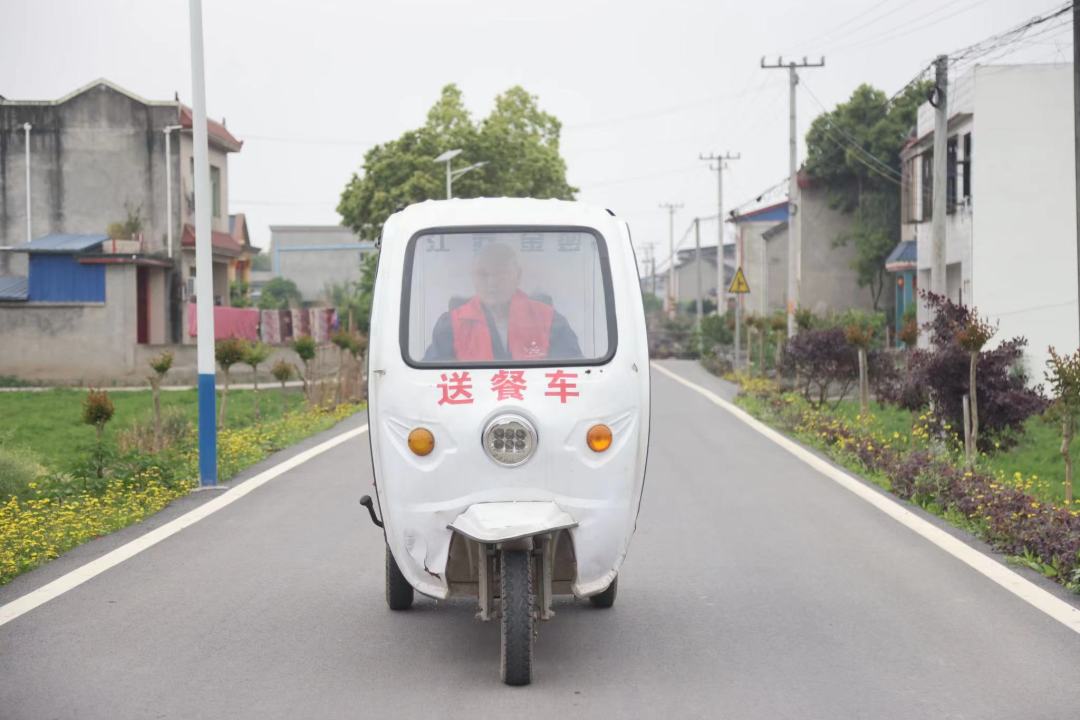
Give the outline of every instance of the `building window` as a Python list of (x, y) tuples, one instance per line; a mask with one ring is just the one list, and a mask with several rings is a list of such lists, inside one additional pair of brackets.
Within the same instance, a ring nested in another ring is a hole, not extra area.
[(902, 199), (901, 206), (901, 222), (906, 224), (918, 221), (918, 197), (915, 191), (916, 168), (915, 170), (916, 157), (912, 157), (902, 162), (901, 195)]
[(963, 159), (962, 163), (963, 173), (963, 183), (962, 188), (964, 200), (970, 203), (972, 186), (972, 138), (971, 133), (966, 133), (963, 137)]
[[(222, 215), (221, 178), (221, 172), (218, 166), (211, 165), (210, 170), (211, 192), (212, 216), (219, 219)], [(191, 164), (192, 182), (194, 186), (195, 167), (194, 166), (194, 158), (191, 158)], [(194, 197), (194, 191), (192, 191), (192, 197)]]
[(951, 214), (955, 213), (957, 202), (957, 182), (958, 160), (958, 140), (956, 137), (948, 138), (947, 145), (946, 168), (947, 175), (946, 180), (946, 208), (947, 214)]
[(221, 218), (221, 187), (220, 168), (216, 166), (211, 165), (210, 170), (211, 185), (212, 207), (213, 218)]
[(920, 216), (921, 221), (926, 221), (932, 219), (933, 199), (933, 151), (927, 151), (921, 155), (921, 173), (920, 182), (922, 206)]

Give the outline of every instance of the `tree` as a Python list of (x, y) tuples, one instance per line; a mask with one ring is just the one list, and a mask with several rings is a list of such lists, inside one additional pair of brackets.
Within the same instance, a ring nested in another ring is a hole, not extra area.
[(276, 277), (268, 281), (262, 290), (258, 304), (259, 309), (266, 310), (280, 310), (287, 309), (302, 302), (302, 296), (295, 283), (291, 280), (280, 277)]
[(219, 414), (219, 425), (223, 427), (225, 422), (227, 397), (230, 384), (230, 371), (232, 366), (243, 361), (247, 351), (247, 342), (239, 338), (230, 337), (216, 342), (215, 347), (215, 355), (217, 362), (222, 368), (224, 372), (224, 383)]
[(969, 413), (968, 424), (965, 430), (967, 463), (969, 467), (973, 466), (977, 450), (979, 427), (977, 380), (977, 370), (980, 354), (984, 346), (996, 334), (997, 326), (981, 318), (972, 311), (958, 332), (956, 339), (959, 346), (969, 354), (969, 390), (968, 395)]
[(357, 342), (356, 336), (345, 330), (340, 330), (331, 335), (331, 342), (339, 348), (339, 359), (336, 395), (336, 402), (341, 403), (344, 396), (345, 374), (345, 356), (346, 352), (351, 352), (355, 356), (355, 352), (351, 351)]
[(291, 380), (295, 373), (295, 367), (284, 359), (280, 359), (271, 367), (271, 374), (281, 385), (282, 392), (285, 392), (286, 383)]
[(869, 416), (869, 370), (868, 353), (875, 340), (879, 327), (883, 325), (884, 317), (876, 313), (872, 314), (856, 310), (852, 310), (847, 312), (841, 322), (847, 343), (856, 349), (858, 359), (860, 415)]
[(229, 285), (230, 297), (230, 306), (240, 308), (250, 307), (252, 305), (249, 294), (250, 290), (248, 283), (242, 280), (232, 280)]
[(399, 138), (376, 146), (365, 154), (362, 173), (354, 174), (344, 189), (338, 208), (345, 224), (362, 235), (368, 227), (380, 227), (391, 214), (410, 203), (445, 198), (445, 167), (431, 160), (446, 150), (459, 149), (463, 151), (457, 162), (466, 164), (484, 161), (484, 166), (462, 176), (454, 182), (454, 197), (531, 197), (573, 199), (576, 189), (567, 184), (565, 163), (559, 152), (560, 122), (553, 116), (541, 110), (535, 97), (520, 87), (513, 87), (497, 97), (492, 112), (477, 124), (464, 106), (461, 90), (453, 84), (444, 87), (439, 98), (429, 111), (424, 126), (404, 132)]
[(279, 359), (271, 368), (271, 375), (280, 383), (282, 403), (284, 400), (284, 396), (286, 389), (286, 383), (292, 379), (296, 373), (296, 367), (284, 359)]
[(270, 346), (262, 342), (247, 343), (242, 362), (251, 367), (253, 375), (254, 406), (256, 419), (260, 419), (260, 412), (258, 388), (258, 366), (267, 360), (271, 352)]
[(901, 170), (899, 154), (914, 124), (919, 106), (926, 97), (927, 83), (915, 83), (892, 101), (881, 91), (867, 84), (859, 85), (848, 101), (817, 117), (806, 136), (807, 148), (806, 173), (828, 187), (830, 203), (834, 208), (853, 215), (851, 230), (833, 239), (834, 246), (852, 245), (856, 251), (853, 263), (860, 287), (869, 288), (876, 311), (886, 284), (885, 259), (899, 241), (899, 175)]
[(1060, 356), (1052, 346), (1049, 350), (1050, 357), (1047, 363), (1046, 378), (1051, 387), (1054, 398), (1051, 410), (1062, 422), (1062, 442), (1060, 450), (1065, 466), (1064, 486), (1066, 503), (1071, 505), (1073, 496), (1073, 462), (1071, 452), (1071, 443), (1075, 433), (1078, 417), (1080, 417), (1080, 351)]
[(292, 347), (301, 360), (304, 366), (304, 371), (301, 375), (305, 396), (310, 403), (311, 398), (310, 387), (311, 374), (310, 363), (316, 357), (317, 346), (313, 338), (309, 336), (300, 336), (293, 341)]
[(148, 361), (154, 374), (147, 376), (152, 388), (154, 415), (154, 438), (155, 448), (160, 447), (162, 421), (161, 423), (160, 389), (165, 376), (171, 368), (173, 361), (173, 353), (165, 351)]
[(93, 460), (95, 471), (98, 478), (103, 478), (106, 455), (103, 440), (103, 434), (105, 426), (112, 418), (114, 414), (114, 404), (106, 391), (91, 389), (84, 398), (82, 412), (82, 419), (85, 424), (94, 426), (96, 434), (96, 442)]

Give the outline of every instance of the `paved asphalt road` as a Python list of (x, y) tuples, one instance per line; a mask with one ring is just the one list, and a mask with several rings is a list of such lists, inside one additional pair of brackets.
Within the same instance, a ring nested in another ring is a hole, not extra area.
[[(1064, 719), (1080, 717), (1080, 638), (830, 481), (690, 390), (654, 371), (653, 438), (643, 509), (613, 611), (593, 610), (585, 602), (560, 605), (556, 619), (540, 628), (533, 686), (509, 689), (498, 682), (498, 626), (476, 622), (471, 606), (422, 600), (408, 613), (390, 613), (383, 601), (382, 539), (355, 501), (370, 485), (367, 437), (339, 446), (74, 590), (0, 627), (0, 718), (137, 718), (584, 717), (822, 719), (947, 718)], [(144, 529), (87, 545), (0, 590), (2, 604)], [(689, 363), (668, 365), (696, 381), (721, 386)]]

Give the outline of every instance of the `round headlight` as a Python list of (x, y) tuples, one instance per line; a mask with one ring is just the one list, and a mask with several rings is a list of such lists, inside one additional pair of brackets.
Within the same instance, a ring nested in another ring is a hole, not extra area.
[(535, 430), (529, 421), (522, 417), (514, 415), (504, 415), (492, 420), (484, 430), (482, 441), (485, 451), (493, 460), (501, 465), (512, 467), (524, 463), (534, 452), (537, 446), (537, 436)]

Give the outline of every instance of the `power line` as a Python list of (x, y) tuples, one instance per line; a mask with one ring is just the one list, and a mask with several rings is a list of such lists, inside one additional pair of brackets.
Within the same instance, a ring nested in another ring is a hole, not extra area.
[[(955, 61), (968, 60), (967, 66), (996, 47), (1000, 47), (1016, 42), (1031, 28), (1050, 21), (1072, 10), (1073, 3), (1069, 2), (1042, 15), (1036, 15), (1008, 30), (988, 37), (978, 42), (950, 53), (949, 57)], [(912, 79), (902, 86), (890, 98), (890, 102), (894, 101), (911, 87), (925, 79), (929, 70), (932, 66), (932, 62), (927, 62)]]
[[(855, 15), (797, 46), (795, 50), (800, 50), (807, 47), (819, 45), (821, 41), (826, 40), (837, 31), (856, 21), (865, 17), (893, 0), (881, 0), (879, 2), (867, 9)], [(879, 20), (891, 14), (891, 12), (876, 19)]]
[(949, 14), (929, 20), (929, 19), (943, 11), (947, 10), (957, 4), (958, 0), (943, 5), (921, 17), (895, 27), (884, 33), (868, 39), (861, 39), (855, 42), (835, 48), (831, 51), (838, 52), (870, 46), (875, 46), (892, 41), (930, 27), (951, 18), (969, 11), (984, 3), (988, 0), (977, 0)]
[[(877, 165), (884, 171), (893, 175), (898, 179), (901, 177), (900, 172), (884, 161), (874, 155), (860, 145), (858, 140), (839, 127), (835, 125), (826, 117), (826, 132), (834, 130), (844, 136), (851, 143), (847, 147), (858, 153), (862, 154), (866, 159)], [(803, 82), (801, 86), (816, 104), (827, 114), (830, 112), (807, 85)]]

